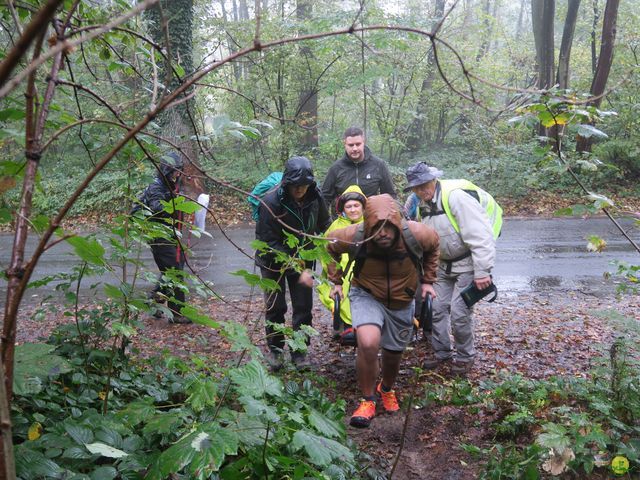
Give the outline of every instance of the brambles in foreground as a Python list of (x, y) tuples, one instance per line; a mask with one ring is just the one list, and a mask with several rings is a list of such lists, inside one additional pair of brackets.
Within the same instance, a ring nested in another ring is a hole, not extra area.
[(623, 457), (627, 463), (627, 471), (632, 474), (640, 469), (640, 400), (636, 394), (640, 384), (640, 367), (637, 360), (637, 346), (633, 339), (633, 330), (628, 328), (629, 335), (616, 339), (606, 357), (602, 357), (588, 378), (554, 377), (547, 380), (531, 380), (519, 375), (505, 375), (494, 381), (482, 381), (478, 388), (473, 388), (475, 401), (459, 402), (459, 391), (469, 388), (467, 381), (455, 381), (435, 389), (436, 394), (428, 393), (428, 401), (435, 401), (442, 405), (466, 405), (470, 408), (482, 412), (484, 418), (491, 418), (491, 429), (495, 443), (481, 446), (463, 443), (459, 446), (474, 458), (485, 459), (486, 464), (481, 478), (494, 480), (515, 478), (538, 479), (546, 473), (556, 476), (569, 471), (583, 478), (599, 469), (614, 469), (613, 458)]

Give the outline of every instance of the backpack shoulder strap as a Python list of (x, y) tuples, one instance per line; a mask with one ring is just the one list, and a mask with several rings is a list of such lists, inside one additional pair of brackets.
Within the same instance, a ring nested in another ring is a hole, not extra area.
[(406, 219), (402, 218), (402, 235), (404, 239), (407, 250), (414, 264), (418, 270), (421, 276), (424, 272), (422, 262), (423, 254), (423, 250), (422, 246), (415, 237), (412, 232)]
[(353, 239), (353, 243), (350, 247), (348, 254), (349, 256), (349, 260), (342, 274), (346, 275), (350, 270), (353, 264), (353, 277), (357, 277), (366, 258), (366, 248), (364, 245), (363, 241), (365, 237), (364, 222), (359, 224)]

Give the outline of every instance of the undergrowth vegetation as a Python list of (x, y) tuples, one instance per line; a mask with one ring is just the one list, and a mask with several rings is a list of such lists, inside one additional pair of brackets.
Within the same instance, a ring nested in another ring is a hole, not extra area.
[(618, 316), (609, 318), (617, 327), (620, 334), (608, 348), (603, 348), (602, 356), (593, 360), (593, 368), (585, 378), (555, 377), (542, 380), (535, 380), (505, 372), (475, 385), (467, 380), (451, 380), (439, 385), (427, 385), (419, 404), (464, 407), (469, 414), (488, 420), (489, 440), (481, 444), (461, 443), (460, 447), (472, 457), (485, 464), (481, 478), (494, 480), (513, 479), (537, 479), (566, 474), (568, 478), (585, 478), (596, 471), (607, 477), (610, 473), (636, 475), (640, 468), (640, 399), (637, 393), (640, 386), (640, 371), (637, 321)]
[(163, 479), (178, 473), (184, 478), (358, 478), (357, 452), (347, 439), (343, 420), (345, 405), (344, 401), (330, 401), (309, 381), (298, 377), (286, 380), (270, 375), (258, 360), (249, 360), (230, 367), (211, 366), (207, 359), (196, 357), (186, 360), (165, 356), (145, 361), (130, 357), (123, 347), (109, 312), (112, 305), (105, 304), (95, 310), (81, 312), (78, 324), (63, 325), (55, 330), (46, 344), (25, 344), (18, 349), (18, 368), (13, 413), (17, 474), (20, 479), (65, 478), (97, 480), (119, 478)]

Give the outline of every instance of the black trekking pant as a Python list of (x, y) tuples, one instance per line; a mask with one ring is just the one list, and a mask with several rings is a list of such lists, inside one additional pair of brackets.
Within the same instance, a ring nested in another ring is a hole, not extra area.
[(184, 255), (181, 248), (177, 245), (166, 239), (155, 239), (150, 245), (154, 260), (160, 272), (156, 285), (153, 291), (165, 295), (168, 299), (168, 308), (176, 315), (180, 315), (180, 310), (185, 301), (185, 295), (183, 290), (179, 288), (172, 288), (166, 285), (167, 282), (162, 279), (164, 273), (172, 269), (183, 271), (184, 261)]
[[(265, 292), (266, 318), (267, 323), (265, 327), (267, 338), (267, 343), (271, 351), (283, 350), (285, 345), (285, 336), (268, 323), (284, 324), (287, 310), (286, 295), (286, 284), (288, 284), (293, 312), (292, 317), (292, 326), (295, 331), (300, 330), (301, 325), (312, 325), (313, 290), (298, 283), (300, 273), (282, 274), (279, 270), (275, 272), (265, 268), (261, 268), (261, 276), (278, 282), (280, 290), (272, 292)], [(311, 342), (307, 337), (307, 345)]]

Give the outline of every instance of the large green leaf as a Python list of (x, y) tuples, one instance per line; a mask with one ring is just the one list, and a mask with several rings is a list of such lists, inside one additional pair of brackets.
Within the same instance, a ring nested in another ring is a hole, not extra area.
[(85, 427), (79, 425), (75, 425), (67, 423), (64, 427), (68, 435), (79, 444), (85, 445), (93, 442), (94, 438), (93, 432), (89, 429)]
[(283, 386), (281, 381), (276, 377), (269, 374), (263, 365), (254, 360), (242, 366), (231, 371), (231, 379), (237, 386), (239, 391), (249, 396), (258, 397), (268, 394), (275, 396), (281, 396), (283, 392)]
[(199, 412), (205, 408), (215, 406), (216, 402), (217, 388), (217, 384), (212, 379), (206, 378), (200, 378), (195, 380), (187, 387), (187, 391), (190, 395), (187, 400), (191, 405), (194, 411)]
[(192, 433), (179, 441), (163, 452), (158, 458), (146, 476), (146, 480), (165, 480), (170, 474), (178, 472), (191, 462), (197, 453), (195, 449), (191, 447), (191, 443), (197, 435)]
[(345, 446), (333, 440), (320, 436), (308, 431), (300, 430), (294, 434), (291, 446), (296, 450), (304, 449), (306, 452), (311, 462), (318, 466), (324, 467), (330, 464), (335, 460), (346, 462), (350, 462), (354, 461), (352, 452)]
[(567, 433), (567, 429), (561, 425), (553, 423), (548, 423), (543, 426), (543, 433), (539, 434), (535, 442), (546, 448), (553, 449), (557, 452), (562, 452), (566, 448), (571, 447), (571, 440)]
[(4, 122), (8, 120), (20, 120), (25, 118), (25, 110), (23, 109), (12, 108), (8, 108), (0, 111), (0, 121)]
[(340, 422), (333, 421), (321, 413), (314, 409), (312, 409), (309, 415), (309, 423), (321, 433), (326, 436), (334, 438), (342, 436), (344, 433), (344, 425)]
[(267, 433), (267, 429), (260, 419), (246, 413), (240, 412), (236, 419), (235, 429), (239, 439), (244, 445), (253, 447), (264, 444)]
[(75, 236), (67, 239), (67, 242), (74, 247), (75, 252), (80, 258), (88, 263), (95, 265), (105, 265), (105, 260), (104, 258), (105, 250), (97, 240), (78, 236)]
[(201, 472), (205, 479), (207, 474), (218, 471), (226, 455), (236, 455), (238, 450), (238, 439), (234, 432), (228, 430), (224, 430), (217, 426), (215, 426), (202, 432), (198, 433), (191, 443), (191, 447), (197, 452), (192, 461), (189, 470), (194, 476), (197, 472)]
[(180, 211), (188, 214), (192, 214), (199, 210), (202, 207), (196, 202), (188, 200), (181, 196), (177, 196), (169, 201), (161, 201), (164, 207), (164, 211), (172, 215), (176, 211)]
[(231, 346), (232, 351), (236, 352), (245, 350), (252, 355), (259, 355), (259, 349), (253, 344), (251, 336), (247, 330), (247, 326), (231, 321), (227, 322), (221, 322), (222, 329), (220, 332), (228, 341)]
[(52, 353), (55, 347), (51, 345), (27, 343), (16, 347), (14, 367), (14, 394), (21, 396), (37, 393), (42, 390), (42, 380), (51, 377), (56, 377), (61, 374), (71, 371), (71, 367), (65, 359)]
[(93, 454), (97, 454), (105, 457), (112, 458), (121, 458), (129, 455), (125, 452), (100, 442), (93, 442), (95, 443), (86, 444), (85, 447)]
[(142, 431), (145, 436), (152, 434), (165, 434), (170, 433), (180, 424), (182, 420), (179, 414), (175, 413), (159, 413), (148, 420)]
[(151, 399), (144, 399), (146, 400), (141, 400), (130, 403), (126, 408), (117, 413), (117, 417), (127, 422), (128, 425), (133, 427), (144, 421), (155, 414), (155, 409)]
[(590, 137), (604, 138), (608, 138), (607, 134), (596, 128), (591, 125), (586, 124), (582, 124), (578, 126), (578, 134), (583, 137), (589, 138)]
[(118, 473), (114, 467), (108, 466), (102, 466), (94, 470), (90, 475), (91, 480), (111, 480), (117, 477)]
[(248, 396), (241, 396), (238, 400), (243, 405), (245, 410), (248, 415), (256, 417), (262, 417), (272, 423), (278, 423), (280, 419), (275, 406), (268, 404), (265, 401)]
[(272, 279), (263, 278), (259, 275), (251, 273), (243, 269), (241, 269), (230, 273), (234, 275), (242, 277), (249, 286), (257, 286), (264, 291), (270, 292), (275, 291), (279, 291), (280, 287), (276, 281)]
[(184, 306), (180, 309), (180, 313), (191, 320), (195, 323), (210, 327), (211, 328), (219, 328), (221, 325), (210, 317), (206, 315), (201, 314), (197, 308), (188, 305)]
[(55, 462), (47, 458), (40, 452), (32, 450), (27, 447), (24, 445), (17, 445), (14, 449), (16, 473), (18, 477), (23, 480), (38, 480), (44, 478), (54, 478), (58, 477), (63, 473), (63, 469)]

